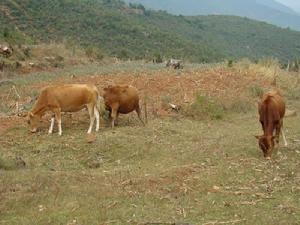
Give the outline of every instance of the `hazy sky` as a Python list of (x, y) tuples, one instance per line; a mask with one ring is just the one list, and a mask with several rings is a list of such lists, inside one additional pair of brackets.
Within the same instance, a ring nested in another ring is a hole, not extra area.
[(277, 0), (275, 1), (280, 2), (299, 12), (300, 12), (300, 0)]

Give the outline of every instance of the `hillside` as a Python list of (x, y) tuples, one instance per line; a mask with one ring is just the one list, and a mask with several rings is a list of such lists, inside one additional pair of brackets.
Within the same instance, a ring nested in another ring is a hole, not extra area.
[(212, 15), (210, 14), (219, 15), (234, 15), (243, 17), (247, 17), (253, 19), (270, 23), (284, 28), (289, 27), (296, 30), (300, 30), (300, 15), (291, 9), (284, 5), (274, 0), (242, 0), (244, 1), (236, 0), (228, 0), (224, 1), (214, 0), (191, 0), (187, 3), (186, 1), (182, 0), (125, 0), (128, 2), (136, 3), (140, 3), (150, 8), (157, 10), (165, 10), (173, 14), (180, 15), (178, 14), (187, 15)]
[(298, 57), (300, 53), (300, 33), (244, 18), (229, 16), (204, 16), (192, 17), (174, 16), (166, 13), (146, 10), (141, 6), (128, 6), (123, 2), (115, 0), (76, 0), (72, 1), (66, 0), (5, 0), (1, 3), (0, 25), (6, 28), (0, 34), (0, 40), (10, 40), (16, 37), (18, 43), (25, 39), (24, 42), (43, 42), (62, 41), (76, 43), (85, 46), (95, 46), (105, 54), (122, 58), (140, 59), (145, 58), (150, 59), (159, 54), (165, 57), (173, 57), (200, 62), (217, 61), (225, 59), (234, 59), (242, 57), (247, 57), (255, 59), (267, 56), (276, 57), (284, 61)]

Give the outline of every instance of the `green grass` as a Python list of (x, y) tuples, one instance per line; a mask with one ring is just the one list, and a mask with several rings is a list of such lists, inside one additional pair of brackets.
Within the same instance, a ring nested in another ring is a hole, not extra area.
[[(253, 136), (262, 132), (254, 112), (243, 115), (235, 115), (220, 121), (196, 121), (182, 118), (164, 119), (154, 119), (145, 127), (141, 126), (137, 120), (131, 118), (128, 122), (121, 118), (120, 126), (113, 130), (102, 125), (94, 143), (87, 143), (85, 134), (88, 123), (76, 121), (76, 125), (65, 122), (63, 137), (58, 137), (57, 133), (49, 136), (46, 129), (38, 134), (30, 134), (24, 126), (10, 130), (0, 137), (2, 156), (7, 157), (21, 156), (28, 164), (24, 169), (12, 170), (0, 170), (0, 224), (90, 224), (133, 224), (183, 222), (191, 224), (204, 224), (210, 222), (238, 221), (235, 224), (297, 224), (300, 220), (299, 142), (293, 142), (300, 134), (299, 117), (289, 118), (285, 121), (289, 144), (288, 148), (279, 148), (279, 152), (270, 162), (264, 159)], [(96, 162), (97, 167), (91, 167)]]

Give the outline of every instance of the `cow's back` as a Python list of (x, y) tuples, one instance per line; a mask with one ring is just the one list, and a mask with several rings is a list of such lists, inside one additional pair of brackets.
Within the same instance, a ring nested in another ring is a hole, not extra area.
[(125, 114), (130, 112), (138, 108), (139, 104), (139, 100), (138, 91), (135, 87), (131, 86), (116, 86), (109, 88), (109, 89), (104, 95), (105, 102), (108, 107), (112, 107), (112, 105), (117, 104), (118, 104), (118, 112), (121, 113)]
[(43, 92), (46, 92), (47, 100), (47, 104), (50, 106), (59, 106), (60, 110), (66, 112), (72, 112), (77, 111), (83, 108), (88, 104), (93, 101), (97, 100), (97, 90), (94, 85), (76, 84), (72, 84), (74, 85), (64, 85), (50, 86), (43, 90)]
[(285, 113), (285, 102), (282, 96), (282, 94), (279, 90), (275, 89), (263, 95), (262, 99), (259, 105), (259, 113), (262, 121), (266, 119), (263, 118), (269, 118), (271, 117), (277, 120), (278, 120), (284, 117)]
[(283, 119), (285, 112), (285, 102), (282, 96), (282, 93), (277, 89), (273, 89), (275, 90), (270, 91), (263, 95), (260, 105), (260, 114), (263, 113), (265, 114), (266, 112), (262, 109), (267, 107), (271, 109), (268, 112), (270, 111), (272, 112), (277, 111), (281, 119), (282, 117)]

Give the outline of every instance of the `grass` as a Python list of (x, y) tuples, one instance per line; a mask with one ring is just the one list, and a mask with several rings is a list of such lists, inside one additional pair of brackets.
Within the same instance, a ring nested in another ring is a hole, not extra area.
[(187, 116), (189, 116), (195, 119), (199, 119), (201, 120), (209, 118), (210, 119), (221, 119), (223, 118), (225, 113), (224, 108), (221, 103), (220, 103), (216, 100), (208, 96), (198, 94), (195, 99), (193, 103), (185, 108), (184, 113)]
[[(36, 134), (29, 133), (25, 124), (20, 124), (5, 131), (0, 137), (0, 225), (64, 224), (73, 225), (86, 224), (90, 225), (109, 224), (117, 225), (168, 224), (244, 224), (248, 225), (275, 224), (300, 224), (300, 169), (299, 165), (300, 155), (299, 142), (300, 124), (299, 117), (286, 118), (284, 124), (289, 146), (285, 148), (281, 146), (271, 160), (265, 160), (254, 136), (262, 133), (255, 108), (240, 104), (240, 98), (232, 98), (230, 108), (225, 109), (227, 115), (211, 121), (211, 115), (218, 115), (219, 106), (215, 99), (199, 96), (195, 104), (206, 105), (203, 112), (207, 117), (200, 119), (177, 114), (171, 117), (149, 116), (149, 123), (145, 128), (140, 124), (135, 115), (120, 116), (119, 126), (112, 130), (107, 122), (101, 124), (101, 129), (95, 136), (95, 141), (89, 144), (86, 132), (88, 125), (88, 115), (78, 113), (70, 120), (67, 116), (63, 116), (63, 136), (59, 137), (56, 130), (51, 136), (47, 134), (48, 121), (43, 123), (42, 131)], [(132, 73), (139, 71), (161, 69), (164, 65), (143, 64), (139, 62), (115, 64), (100, 68), (95, 65), (89, 67), (76, 67), (52, 73), (30, 75), (26, 78), (17, 78), (13, 80), (20, 85), (49, 81), (62, 75), (67, 79), (70, 74), (114, 76), (114, 71)], [(288, 95), (288, 106), (299, 112), (300, 106), (295, 96), (296, 88), (289, 88), (293, 82), (285, 77), (278, 81)], [(261, 86), (252, 86), (245, 91), (255, 99), (261, 91)], [(162, 94), (158, 101), (166, 104), (173, 100), (173, 95)], [(202, 65), (190, 65), (183, 70), (181, 75), (194, 70), (201, 70)], [(26, 162), (26, 166), (18, 166), (14, 159), (21, 159)], [(33, 97), (37, 94), (30, 90), (27, 95)], [(197, 107), (196, 114), (203, 108)]]
[[(0, 224), (142, 224), (148, 222), (166, 223), (171, 222), (184, 222), (192, 224), (202, 224), (219, 221), (238, 221), (237, 224), (296, 224), (300, 220), (299, 203), (300, 198), (299, 179), (299, 162), (300, 154), (295, 151), (300, 148), (297, 143), (292, 141), (300, 131), (299, 121), (297, 117), (286, 119), (286, 125), (290, 144), (288, 148), (280, 148), (279, 153), (270, 161), (264, 160), (253, 135), (261, 131), (256, 116), (250, 114), (217, 121), (197, 121), (185, 119), (155, 119), (145, 128), (139, 125), (136, 120), (126, 127), (121, 119), (120, 127), (113, 130), (104, 126), (96, 136), (96, 142), (86, 143), (84, 127), (66, 124), (63, 137), (58, 137), (56, 133), (49, 137), (44, 129), (38, 136), (29, 134), (25, 127), (10, 130), (1, 137), (2, 154), (20, 156), (27, 162), (27, 168), (20, 170), (1, 171), (0, 179), (1, 183)], [(90, 168), (89, 163), (98, 162), (97, 168)], [(10, 142), (4, 141), (14, 139)]]

